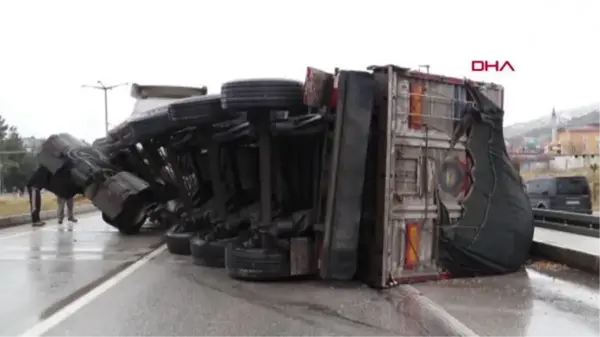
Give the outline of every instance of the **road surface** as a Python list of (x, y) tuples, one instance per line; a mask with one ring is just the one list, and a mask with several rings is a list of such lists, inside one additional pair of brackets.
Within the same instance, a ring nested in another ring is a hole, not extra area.
[[(598, 282), (585, 274), (568, 282), (576, 274), (567, 270), (561, 275), (547, 275), (538, 268), (526, 272), (494, 278), (449, 281), (417, 285), (422, 297), (411, 287), (400, 287), (386, 292), (378, 292), (358, 284), (328, 284), (317, 282), (248, 283), (231, 280), (221, 270), (193, 266), (187, 257), (174, 256), (165, 251), (159, 234), (151, 233), (133, 237), (124, 237), (103, 223), (98, 214), (85, 216), (70, 232), (68, 226), (50, 225), (39, 230), (24, 226), (0, 231), (0, 297), (3, 305), (0, 311), (0, 335), (93, 335), (112, 336), (135, 335), (404, 335), (414, 336), (468, 334), (495, 335), (512, 334), (529, 336), (540, 335), (598, 335)], [(504, 293), (498, 290), (509, 283), (515, 291)], [(481, 328), (492, 321), (489, 328)], [(556, 323), (557, 329), (548, 329)]]

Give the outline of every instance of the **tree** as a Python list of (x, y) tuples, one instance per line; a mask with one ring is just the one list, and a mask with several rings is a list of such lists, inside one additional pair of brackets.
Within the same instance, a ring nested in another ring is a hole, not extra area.
[(25, 147), (16, 127), (8, 125), (5, 119), (0, 116), (0, 177), (2, 184), (2, 189), (6, 191), (11, 191), (13, 187), (24, 188), (29, 176), (36, 168), (36, 164), (34, 155), (26, 151)]

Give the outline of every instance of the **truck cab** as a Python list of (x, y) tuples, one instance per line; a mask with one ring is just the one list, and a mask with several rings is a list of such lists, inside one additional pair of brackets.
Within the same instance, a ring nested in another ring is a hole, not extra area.
[(131, 87), (131, 95), (135, 100), (132, 116), (142, 115), (146, 112), (167, 105), (176, 100), (192, 96), (202, 96), (207, 94), (207, 87), (189, 87), (177, 86), (155, 85), (141, 85), (134, 82)]

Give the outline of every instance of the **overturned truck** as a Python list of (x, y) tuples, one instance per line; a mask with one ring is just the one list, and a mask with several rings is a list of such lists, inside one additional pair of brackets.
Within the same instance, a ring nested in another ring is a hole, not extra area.
[(357, 278), (374, 287), (386, 287), (400, 283), (451, 277), (507, 273), (517, 270), (526, 260), (533, 235), (532, 212), (518, 174), (507, 156), (503, 134), (502, 86), (427, 74), (391, 65), (371, 67), (366, 71), (337, 71), (330, 73), (308, 67), (305, 82), (277, 79), (255, 79), (226, 82), (217, 95), (207, 95), (207, 88), (193, 88), (133, 85), (132, 94), (137, 99), (135, 114), (90, 146), (65, 133), (49, 137), (40, 153), (36, 184), (64, 198), (83, 193), (102, 213), (104, 220), (124, 234), (135, 234), (149, 222), (167, 228), (164, 238), (171, 253), (191, 256), (195, 264), (226, 269), (231, 278), (269, 280), (309, 275), (328, 280), (349, 280)]

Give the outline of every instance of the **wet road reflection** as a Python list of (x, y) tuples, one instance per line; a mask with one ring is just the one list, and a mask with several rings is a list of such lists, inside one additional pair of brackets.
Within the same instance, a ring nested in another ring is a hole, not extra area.
[(165, 253), (146, 265), (48, 332), (47, 336), (79, 336), (83, 335), (104, 336), (127, 336), (131, 335), (160, 336), (205, 335), (317, 336), (322, 335), (345, 336), (353, 335), (368, 336), (433, 336), (454, 335), (444, 323), (434, 319), (412, 295), (398, 288), (392, 291), (379, 292), (362, 285), (353, 283), (331, 284), (311, 281), (263, 283), (243, 282), (230, 279), (223, 269), (205, 268), (193, 265), (188, 258), (175, 256)]
[[(164, 253), (136, 271), (49, 331), (47, 335), (95, 335), (100, 336), (155, 335), (169, 336), (186, 335), (403, 335), (411, 336), (452, 335), (452, 329), (428, 312), (406, 286), (380, 292), (358, 284), (327, 284), (320, 282), (291, 282), (265, 283), (240, 282), (230, 279), (222, 269), (202, 268), (191, 264), (190, 259)], [(149, 252), (161, 242), (159, 233), (124, 237), (102, 222), (98, 215), (83, 218), (72, 228), (53, 225), (41, 229), (0, 232), (0, 299), (0, 335), (13, 335), (21, 333), (66, 305), (77, 297)], [(453, 280), (414, 285), (416, 289), (480, 335), (553, 336), (599, 336), (599, 278), (550, 263), (536, 263), (521, 272), (497, 277)]]
[(0, 232), (0, 285), (0, 298), (2, 302), (0, 309), (0, 335), (14, 335), (20, 333), (39, 321), (41, 316), (47, 315), (49, 309), (56, 310), (58, 304), (65, 305), (65, 299), (69, 299), (81, 289), (112, 273), (147, 253), (160, 242), (160, 237), (155, 235), (144, 235), (133, 238), (124, 238), (115, 230), (104, 223), (97, 213), (80, 217), (80, 222), (74, 225), (59, 225), (50, 223), (45, 227), (36, 229), (25, 227)]
[(501, 335), (526, 336), (598, 336), (600, 332), (599, 285), (597, 277), (551, 263), (542, 263), (529, 266), (526, 270), (510, 275), (470, 279), (450, 280), (415, 286), (423, 294), (439, 304), (451, 314), (482, 336)]
[(573, 335), (581, 336), (588, 335), (600, 336), (599, 319), (600, 314), (599, 303), (599, 293), (598, 280), (582, 274), (579, 278), (575, 275), (581, 272), (566, 269), (557, 271), (528, 269), (527, 273), (531, 283), (534, 308), (534, 314), (528, 327), (527, 335), (558, 335), (562, 336)]

